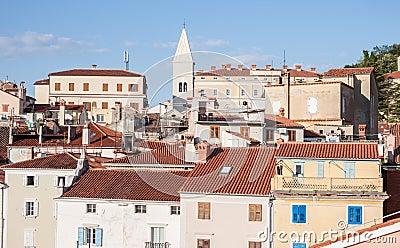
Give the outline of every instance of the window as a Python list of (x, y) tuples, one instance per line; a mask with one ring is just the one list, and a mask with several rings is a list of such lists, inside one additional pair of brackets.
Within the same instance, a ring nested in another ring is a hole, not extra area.
[(66, 104), (70, 105), (74, 105), (74, 102), (69, 102)]
[(324, 177), (324, 162), (317, 162), (317, 177)]
[(210, 248), (210, 239), (198, 239), (197, 242), (197, 248)]
[(91, 102), (83, 102), (84, 105), (86, 110), (89, 111), (91, 111), (92, 106)]
[(262, 247), (262, 243), (260, 242), (253, 241), (249, 241), (248, 243), (248, 247), (251, 248), (260, 248)]
[(122, 92), (122, 84), (117, 84), (117, 92)]
[(292, 205), (292, 223), (306, 223), (306, 205)]
[(55, 179), (57, 180), (56, 182), (56, 186), (59, 187), (64, 187), (65, 185), (65, 177), (63, 176), (59, 176)]
[(96, 204), (86, 204), (86, 213), (96, 213)]
[(179, 82), (179, 87), (178, 91), (181, 92), (182, 92), (183, 88), (182, 86), (182, 82)]
[(146, 213), (146, 205), (135, 205), (135, 213)]
[(171, 206), (171, 215), (180, 215), (180, 206)]
[(304, 163), (300, 162), (298, 162), (294, 164), (294, 176), (296, 176), (296, 177), (300, 175), (303, 175), (304, 169)]
[(240, 134), (247, 138), (250, 136), (250, 127), (240, 127)]
[(102, 114), (97, 114), (96, 117), (97, 122), (105, 122), (105, 116)]
[(102, 245), (103, 234), (103, 230), (102, 228), (88, 227), (78, 227), (78, 245), (93, 244), (97, 246), (97, 247), (101, 247)]
[(187, 92), (187, 84), (188, 83), (184, 82), (183, 87), (183, 92)]
[(355, 178), (355, 164), (353, 163), (344, 163), (344, 170), (345, 178)]
[(218, 77), (213, 77), (214, 80), (218, 80)]
[(61, 85), (61, 83), (55, 83), (55, 91), (60, 91)]
[(348, 206), (348, 224), (362, 224), (362, 207), (360, 206)]
[(262, 221), (262, 205), (260, 204), (249, 204), (249, 221)]
[(129, 91), (132, 92), (137, 92), (138, 90), (138, 85), (136, 84), (129, 84)]
[(219, 133), (220, 135), (220, 127), (216, 126), (211, 126), (210, 129), (210, 138), (218, 138), (220, 137)]
[(210, 218), (210, 202), (198, 202), (198, 219), (204, 219), (209, 220)]
[(69, 91), (74, 91), (74, 83), (69, 83)]
[(137, 103), (130, 103), (130, 107), (135, 109), (136, 110), (140, 109), (139, 108), (139, 104)]
[(103, 83), (102, 86), (102, 90), (104, 91), (108, 91), (108, 83)]
[(150, 247), (164, 247), (165, 239), (165, 228), (163, 227), (151, 227), (151, 241), (153, 245), (153, 246)]
[(259, 90), (255, 89), (253, 91), (253, 96), (258, 96), (258, 91)]
[(34, 229), (24, 229), (24, 247), (35, 247), (34, 241), (35, 231)]
[(26, 175), (25, 182), (25, 186), (36, 186), (37, 184), (37, 180), (35, 176), (29, 175), (27, 177)]
[(37, 216), (37, 202), (35, 201), (25, 201), (24, 210), (24, 216), (33, 217)]
[(8, 112), (9, 108), (9, 105), (7, 104), (3, 104), (2, 107), (2, 112)]
[(218, 90), (217, 89), (213, 89), (213, 95), (216, 96), (218, 95)]
[(204, 80), (205, 78), (206, 77), (201, 77), (201, 80)]
[(274, 141), (274, 131), (272, 130), (267, 130), (267, 141)]
[(219, 171), (219, 174), (224, 174), (226, 175), (230, 173), (232, 169), (232, 167), (230, 166), (222, 166)]
[(102, 102), (102, 109), (108, 109), (108, 102)]
[(319, 134), (323, 134), (324, 132), (321, 128), (319, 131)]
[(306, 243), (292, 243), (292, 248), (306, 248)]
[(243, 89), (241, 89), (241, 96), (245, 96), (246, 95), (246, 91)]
[(230, 89), (226, 89), (226, 95), (229, 96), (230, 96), (231, 92)]
[(83, 91), (89, 91), (89, 83), (83, 83)]
[(296, 130), (288, 130), (288, 141), (296, 141)]

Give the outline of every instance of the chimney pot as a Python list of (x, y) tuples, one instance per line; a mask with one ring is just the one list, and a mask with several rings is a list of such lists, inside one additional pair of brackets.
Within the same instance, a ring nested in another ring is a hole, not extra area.
[(270, 70), (272, 66), (269, 64), (267, 64), (266, 67), (267, 70)]
[(300, 64), (296, 64), (295, 66), (296, 70), (300, 71), (302, 66)]
[(243, 65), (241, 64), (240, 64), (237, 66), (239, 70), (242, 70), (243, 69)]
[(256, 70), (257, 66), (256, 64), (252, 64), (252, 70)]
[(316, 68), (315, 67), (311, 67), (310, 70), (312, 72), (316, 72)]
[(225, 69), (226, 68), (225, 64), (222, 64), (222, 69)]
[(231, 64), (226, 64), (226, 69), (230, 70), (231, 68)]
[(285, 72), (288, 68), (288, 66), (287, 65), (283, 65), (283, 69)]
[(92, 64), (92, 69), (96, 69), (97, 67), (97, 65), (96, 64)]
[(215, 71), (216, 70), (216, 66), (212, 65), (214, 66), (211, 66), (211, 71)]
[(285, 110), (282, 106), (279, 110), (279, 114), (281, 117), (285, 117)]

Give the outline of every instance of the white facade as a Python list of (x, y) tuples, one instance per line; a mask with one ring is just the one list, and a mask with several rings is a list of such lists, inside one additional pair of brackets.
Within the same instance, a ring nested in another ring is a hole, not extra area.
[[(244, 196), (237, 195), (197, 194), (181, 193), (181, 209), (183, 214), (181, 217), (181, 240), (180, 247), (198, 247), (197, 243), (199, 239), (210, 240), (210, 247), (250, 247), (248, 242), (261, 242), (259, 235), (267, 230), (271, 230), (270, 213), (268, 196), (252, 196), (248, 195)], [(249, 204), (262, 205), (262, 221), (249, 221)], [(210, 202), (210, 219), (198, 219), (198, 202)], [(262, 247), (269, 247), (269, 242), (262, 242)]]
[[(146, 246), (146, 242), (161, 243), (169, 242), (171, 248), (175, 248), (179, 247), (180, 224), (180, 215), (176, 214), (171, 214), (171, 206), (179, 206), (179, 202), (162, 202), (140, 201), (116, 200), (86, 199), (81, 198), (77, 199), (60, 198), (56, 199), (57, 205), (57, 237), (56, 248), (65, 248), (76, 247), (79, 240), (78, 228), (93, 228), (102, 229), (102, 236), (101, 247), (113, 247), (124, 248), (139, 247), (144, 248), (153, 246)], [(135, 213), (135, 205), (146, 205), (146, 213)], [(96, 204), (96, 213), (87, 213), (87, 204)], [(80, 248), (89, 247), (87, 244), (77, 246)], [(94, 244), (90, 247), (99, 247)]]

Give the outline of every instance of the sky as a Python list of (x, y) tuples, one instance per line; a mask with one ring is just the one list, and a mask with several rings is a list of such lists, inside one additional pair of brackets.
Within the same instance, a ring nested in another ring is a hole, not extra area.
[[(129, 70), (146, 74), (149, 90), (149, 98), (156, 96), (152, 103), (171, 98), (171, 88), (169, 84), (170, 57), (174, 55), (181, 31), (185, 21), (190, 44), (196, 61), (196, 70), (209, 70), (210, 65), (220, 65), (233, 58), (246, 65), (257, 64), (259, 68), (272, 63), (276, 69), (283, 65), (285, 51), (286, 64), (292, 67), (296, 64), (301, 64), (305, 70), (315, 66), (318, 72), (322, 72), (356, 62), (362, 56), (362, 50), (371, 50), (374, 46), (387, 45), (400, 42), (400, 21), (397, 17), (400, 6), (400, 1), (346, 0), (327, 1), (323, 0), (283, 1), (256, 0), (250, 1), (151, 1), (117, 0), (113, 1), (99, 0), (18, 0), (8, 1), (2, 0), (0, 4), (2, 19), (0, 23), (0, 80), (7, 80), (18, 83), (25, 80), (29, 95), (34, 96), (34, 82), (48, 77), (48, 73), (77, 68), (91, 68), (91, 64), (97, 64), (97, 69), (124, 69), (123, 54), (125, 50), (129, 51), (130, 59)], [(206, 53), (212, 56), (196, 56), (196, 52)], [(153, 75), (166, 74), (161, 78)]]

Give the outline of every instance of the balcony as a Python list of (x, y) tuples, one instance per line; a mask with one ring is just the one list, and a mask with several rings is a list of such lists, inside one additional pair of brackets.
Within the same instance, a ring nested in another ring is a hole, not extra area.
[(170, 247), (170, 243), (166, 242), (161, 243), (145, 242), (145, 248), (168, 248)]
[(271, 181), (271, 190), (312, 191), (333, 191), (356, 192), (383, 192), (383, 178), (336, 178), (302, 177), (295, 177), (275, 176)]

